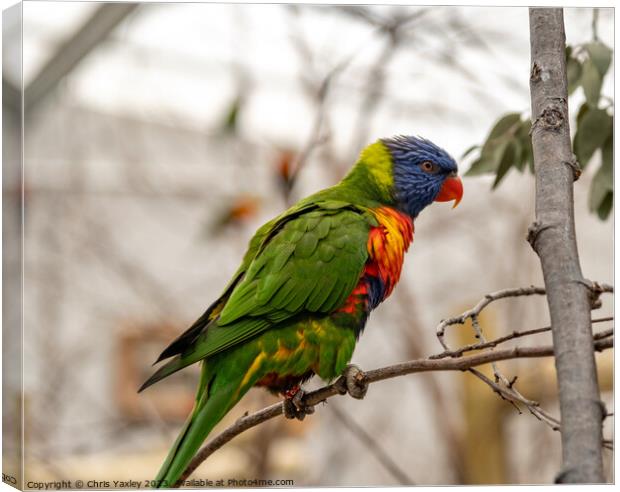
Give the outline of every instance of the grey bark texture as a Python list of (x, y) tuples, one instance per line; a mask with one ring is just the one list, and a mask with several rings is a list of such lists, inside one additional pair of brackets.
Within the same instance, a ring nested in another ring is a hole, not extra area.
[(600, 483), (604, 481), (602, 462), (602, 423), (605, 411), (600, 399), (590, 318), (592, 284), (583, 278), (578, 255), (574, 218), (573, 182), (578, 175), (578, 166), (572, 153), (569, 126), (567, 83), (565, 56), (565, 35), (562, 9), (550, 8), (531, 8), (530, 13), (531, 68), (530, 83), (533, 126), (531, 131), (536, 179), (536, 219), (530, 228), (528, 239), (541, 260), (551, 321), (560, 402), (562, 449), (562, 468), (555, 482), (570, 483)]

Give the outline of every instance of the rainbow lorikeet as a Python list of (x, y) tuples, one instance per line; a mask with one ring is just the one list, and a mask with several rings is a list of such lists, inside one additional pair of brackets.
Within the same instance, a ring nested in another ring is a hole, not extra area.
[(211, 430), (252, 386), (262, 386), (293, 399), (302, 383), (315, 374), (326, 380), (332, 380), (344, 371), (371, 311), (391, 293), (399, 278), (405, 254), (413, 238), (413, 221), (423, 209), (434, 201), (460, 201), (463, 191), (454, 159), (428, 140), (410, 136), (398, 136), (379, 140), (364, 149), (354, 167), (341, 182), (306, 198), (260, 228), (251, 240), (241, 265), (222, 294), (191, 327), (170, 344), (156, 361), (172, 358), (146, 381), (139, 391), (191, 364), (202, 361), (202, 369), (194, 408), (155, 479), (161, 487), (170, 487), (176, 482)]

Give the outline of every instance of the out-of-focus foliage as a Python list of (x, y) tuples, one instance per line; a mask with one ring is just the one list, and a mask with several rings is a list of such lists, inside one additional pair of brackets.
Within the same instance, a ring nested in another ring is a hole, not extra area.
[[(581, 168), (585, 169), (599, 148), (601, 152), (601, 164), (592, 181), (589, 199), (589, 207), (592, 212), (596, 212), (601, 220), (607, 219), (613, 206), (613, 100), (600, 94), (604, 78), (608, 71), (612, 60), (612, 50), (602, 42), (595, 40), (588, 43), (566, 48), (568, 91), (570, 96), (581, 86), (586, 100), (576, 112), (576, 130), (573, 141), (573, 150)], [(528, 167), (533, 172), (533, 157), (530, 134), (531, 118), (525, 118), (519, 113), (509, 113), (500, 117), (493, 127), (484, 143), (470, 147), (463, 157), (479, 149), (479, 155), (472, 164), (465, 176), (474, 176), (484, 174), (495, 174), (495, 179), (491, 188), (495, 189), (513, 166), (521, 173)]]
[(222, 122), (222, 132), (228, 134), (236, 134), (238, 125), (239, 115), (242, 107), (243, 101), (243, 97), (239, 94), (232, 102), (227, 110)]
[(285, 198), (288, 198), (294, 183), (295, 172), (294, 171), (294, 164), (296, 157), (295, 153), (289, 149), (284, 149), (279, 152), (275, 162), (275, 166), (276, 180)]
[(214, 218), (205, 228), (205, 233), (217, 235), (227, 228), (240, 225), (255, 217), (260, 206), (260, 199), (255, 196), (242, 194), (226, 201), (223, 205), (219, 213), (214, 214)]

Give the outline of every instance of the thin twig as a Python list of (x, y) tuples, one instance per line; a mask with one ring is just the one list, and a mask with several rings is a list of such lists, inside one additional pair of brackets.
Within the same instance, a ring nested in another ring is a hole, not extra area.
[(387, 453), (383, 448), (380, 443), (376, 440), (360, 425), (349, 416), (344, 414), (335, 404), (329, 407), (333, 412), (337, 418), (351, 433), (357, 437), (378, 460), (391, 475), (396, 479), (399, 484), (406, 486), (416, 485), (415, 483), (396, 463)]
[(510, 387), (500, 385), (490, 379), (482, 373), (473, 368), (468, 370), (488, 385), (502, 398), (510, 402), (521, 414), (521, 412), (517, 404), (520, 403), (526, 406), (532, 415), (533, 415), (541, 421), (547, 424), (555, 431), (560, 431), (560, 423), (557, 419), (541, 409), (538, 402), (527, 399), (521, 394), (512, 388)]
[(464, 324), (468, 318), (477, 317), (483, 309), (493, 302), (503, 298), (524, 296), (537, 295), (545, 295), (546, 292), (544, 288), (532, 286), (527, 288), (517, 288), (505, 289), (491, 293), (485, 295), (474, 307), (458, 316), (442, 320), (436, 328), (437, 337), (445, 351), (450, 350), (445, 341), (445, 330), (448, 326), (456, 324)]
[[(487, 342), (480, 342), (467, 345), (454, 350), (445, 351), (439, 354), (435, 354), (429, 358), (438, 359), (448, 357), (459, 357), (467, 352), (495, 347), (508, 341), (526, 336), (547, 332), (551, 330), (551, 326), (547, 326), (535, 329), (520, 331), (513, 331), (511, 334), (503, 336)], [(595, 341), (596, 340), (613, 335), (613, 330), (606, 330), (599, 333), (592, 334)], [(590, 320), (593, 324), (611, 321), (613, 321), (615, 317), (611, 316), (609, 317), (598, 318)]]
[[(516, 376), (510, 381), (500, 370), (497, 364), (494, 362), (491, 364), (495, 379), (495, 383), (491, 382), (487, 377), (475, 369), (470, 369), (471, 373), (488, 384), (503, 398), (507, 399), (516, 409), (521, 414), (521, 410), (516, 402), (519, 402), (526, 406), (531, 413), (542, 421), (549, 424), (553, 430), (559, 430), (559, 423), (552, 417), (546, 414), (538, 408), (539, 404), (526, 398), (515, 388)], [(471, 315), (472, 328), (473, 326), (476, 338), (483, 344), (488, 343), (478, 322), (478, 313)], [(499, 386), (500, 381), (503, 386)]]
[(598, 26), (599, 10), (598, 8), (594, 8), (592, 14), (592, 23), (591, 21), (592, 35), (593, 41), (597, 41), (599, 40), (598, 35)]
[[(308, 68), (312, 72), (317, 72), (314, 61), (314, 56), (309, 45), (299, 29), (296, 29), (293, 41), (302, 63), (305, 68), (302, 74), (301, 83), (306, 92), (316, 105), (316, 111), (311, 130), (301, 151), (293, 163), (289, 180), (288, 189), (292, 188), (299, 174), (313, 152), (322, 145), (329, 142), (331, 132), (327, 127), (327, 107), (328, 95), (335, 80), (347, 67), (353, 60), (353, 55), (346, 56), (318, 80), (318, 76), (312, 73), (309, 77)], [(297, 14), (297, 8), (290, 11)], [(285, 196), (286, 200), (289, 201), (289, 196)]]

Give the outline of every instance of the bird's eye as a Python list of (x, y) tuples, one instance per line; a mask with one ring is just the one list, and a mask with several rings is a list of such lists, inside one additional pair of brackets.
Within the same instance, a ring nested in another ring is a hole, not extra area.
[(439, 172), (439, 167), (437, 164), (427, 160), (428, 161), (424, 161), (420, 164), (420, 168), (425, 172), (431, 174), (435, 174)]

